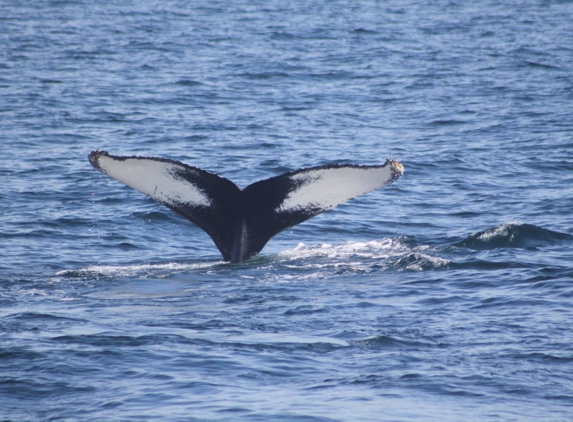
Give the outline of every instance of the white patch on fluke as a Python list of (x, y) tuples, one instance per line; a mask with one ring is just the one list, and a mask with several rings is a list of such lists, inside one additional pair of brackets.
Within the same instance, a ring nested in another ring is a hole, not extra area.
[(328, 210), (353, 198), (381, 188), (389, 184), (402, 174), (403, 168), (401, 163), (390, 161), (383, 167), (369, 167), (347, 166), (307, 170), (292, 175), (291, 179), (301, 184), (298, 188), (290, 192), (276, 211), (281, 212), (296, 211), (307, 208), (318, 208), (322, 210)]
[(174, 163), (142, 158), (130, 158), (122, 160), (117, 160), (107, 155), (103, 155), (98, 158), (99, 168), (107, 175), (143, 193), (160, 202), (170, 204), (188, 204), (194, 206), (203, 206), (207, 207), (211, 205), (211, 200), (207, 195), (187, 180), (180, 180), (173, 175), (180, 171), (189, 172), (193, 170)]

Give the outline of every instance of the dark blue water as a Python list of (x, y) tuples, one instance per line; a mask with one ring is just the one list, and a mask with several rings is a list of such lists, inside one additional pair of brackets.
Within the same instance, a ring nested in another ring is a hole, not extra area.
[[(1, 1), (0, 5), (0, 417), (9, 420), (233, 420), (346, 421), (573, 420), (573, 3), (566, 1), (407, 2), (345, 1), (187, 2), (183, 1), (93, 2), (95, 1)], [(333, 163), (382, 164), (388, 156), (404, 163), (406, 174), (392, 186), (359, 198), (278, 235), (256, 258), (241, 264), (224, 264), (207, 234), (157, 203), (90, 168), (86, 155), (98, 147), (117, 155), (159, 155), (213, 171), (243, 186), (297, 168)]]

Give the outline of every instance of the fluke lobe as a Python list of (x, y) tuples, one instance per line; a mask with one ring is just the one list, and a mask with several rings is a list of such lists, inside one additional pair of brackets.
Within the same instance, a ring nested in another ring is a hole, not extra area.
[(95, 150), (88, 157), (93, 167), (105, 174), (145, 194), (195, 223), (211, 237), (226, 261), (237, 262), (244, 260), (260, 252), (268, 241), (280, 232), (351, 199), (389, 185), (403, 174), (404, 168), (400, 162), (389, 159), (381, 166), (340, 165), (336, 164), (300, 169), (254, 183), (242, 189), (229, 180), (212, 173), (174, 160), (152, 157), (114, 156), (105, 151)]

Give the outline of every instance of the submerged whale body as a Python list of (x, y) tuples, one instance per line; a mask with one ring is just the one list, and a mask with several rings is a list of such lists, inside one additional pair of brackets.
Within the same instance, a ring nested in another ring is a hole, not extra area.
[(88, 158), (93, 167), (105, 174), (147, 195), (193, 222), (210, 236), (226, 261), (237, 262), (244, 260), (260, 252), (268, 241), (280, 232), (360, 195), (382, 188), (390, 184), (403, 174), (404, 168), (402, 163), (388, 159), (383, 166), (340, 165), (336, 164), (300, 169), (254, 183), (242, 189), (229, 180), (213, 173), (172, 160), (163, 158), (114, 156), (105, 151), (92, 151)]

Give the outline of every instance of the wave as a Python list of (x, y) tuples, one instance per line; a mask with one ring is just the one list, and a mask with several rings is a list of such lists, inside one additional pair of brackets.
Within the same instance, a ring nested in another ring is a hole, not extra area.
[(387, 335), (376, 335), (350, 341), (350, 343), (356, 346), (367, 349), (420, 349), (434, 346), (434, 344), (419, 340), (405, 339)]
[(551, 244), (557, 244), (566, 241), (573, 241), (573, 236), (563, 233), (553, 231), (530, 224), (510, 223), (504, 224), (479, 232), (468, 237), (453, 245), (457, 247), (463, 247), (471, 249), (482, 250), (502, 248), (531, 248)]

